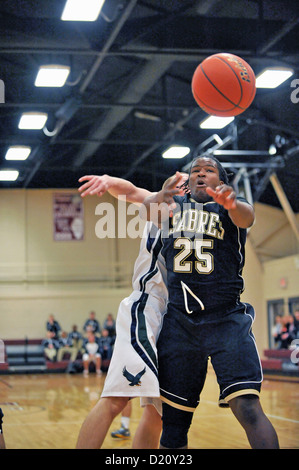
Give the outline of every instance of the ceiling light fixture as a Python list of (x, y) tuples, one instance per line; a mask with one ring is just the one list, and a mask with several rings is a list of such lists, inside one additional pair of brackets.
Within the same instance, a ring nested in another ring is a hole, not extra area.
[(67, 21), (96, 21), (98, 17), (105, 0), (67, 0), (60, 20)]
[(27, 113), (23, 113), (20, 119), (18, 127), (20, 129), (42, 129), (44, 126), (47, 120), (48, 115), (46, 113), (34, 112), (29, 112)]
[(39, 70), (36, 77), (35, 84), (36, 87), (62, 87), (65, 83), (70, 72), (70, 66), (56, 65), (52, 65), (46, 65), (40, 66)]
[(0, 181), (14, 181), (18, 178), (19, 174), (20, 173), (16, 170), (1, 170), (0, 173)]
[(161, 121), (161, 118), (158, 116), (142, 112), (136, 111), (135, 113), (134, 111), (134, 116), (139, 119), (150, 120), (150, 121), (159, 122)]
[(162, 157), (166, 159), (179, 159), (183, 158), (190, 153), (190, 148), (185, 146), (174, 145), (174, 146), (169, 147), (166, 151), (162, 153)]
[(291, 69), (280, 67), (273, 68), (268, 68), (264, 70), (258, 75), (256, 77), (256, 88), (270, 88), (272, 89), (277, 87), (293, 75), (294, 71)]
[(5, 159), (8, 160), (26, 160), (28, 157), (31, 151), (31, 147), (25, 146), (13, 146), (9, 147), (5, 156)]
[(200, 123), (200, 125), (199, 125), (201, 129), (222, 129), (234, 120), (234, 117), (223, 117), (213, 116), (211, 115)]

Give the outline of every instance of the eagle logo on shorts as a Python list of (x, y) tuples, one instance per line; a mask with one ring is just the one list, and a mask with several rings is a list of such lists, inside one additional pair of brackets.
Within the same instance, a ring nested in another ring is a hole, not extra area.
[(141, 386), (141, 382), (140, 380), (146, 371), (146, 367), (141, 371), (134, 376), (134, 375), (127, 371), (126, 366), (125, 366), (123, 370), (123, 374), (126, 379), (130, 382), (129, 385), (132, 386)]

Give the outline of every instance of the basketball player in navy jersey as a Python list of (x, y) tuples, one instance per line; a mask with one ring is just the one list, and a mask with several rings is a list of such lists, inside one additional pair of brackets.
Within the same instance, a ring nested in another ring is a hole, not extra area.
[[(165, 279), (165, 270), (164, 259), (160, 259), (161, 243), (160, 231), (150, 222), (145, 225), (139, 253), (134, 266), (134, 273), (132, 281), (133, 292), (120, 303), (116, 321), (116, 339), (112, 358), (100, 399), (87, 416), (80, 430), (76, 447), (81, 449), (101, 447), (111, 424), (116, 415), (123, 411), (130, 398), (139, 397), (144, 411), (135, 435), (132, 448), (139, 449), (153, 449), (158, 447), (161, 430), (161, 418), (162, 410), (158, 379), (156, 341), (161, 328), (162, 319), (165, 312), (168, 295)], [(99, 176), (93, 175), (88, 175), (78, 180), (83, 183), (79, 190), (83, 197), (94, 194), (101, 196), (108, 191), (113, 197), (120, 198), (125, 195), (127, 201), (139, 204), (148, 196), (154, 194), (145, 189), (137, 187), (128, 181), (106, 175)], [(178, 187), (188, 178), (188, 174), (180, 174)], [(184, 195), (185, 187), (178, 189)]]
[[(261, 365), (252, 331), (254, 316), (253, 306), (240, 302), (240, 296), (244, 287), (242, 275), (246, 229), (254, 223), (254, 209), (246, 200), (236, 196), (233, 188), (229, 186), (226, 172), (215, 157), (199, 157), (192, 161), (189, 178), (189, 193), (182, 197), (176, 196), (176, 177), (158, 193), (147, 198), (144, 202), (148, 217), (163, 228), (163, 253), (166, 262), (169, 299), (167, 312), (163, 320), (163, 325), (158, 342), (159, 380), (163, 406), (163, 429), (160, 444), (161, 448), (182, 448), (187, 447), (189, 429), (206, 377), (208, 358), (210, 358), (220, 387), (220, 397), (229, 404), (232, 411), (245, 430), (252, 448), (279, 448), (275, 430), (261, 408), (259, 397), (262, 380)], [(165, 203), (157, 218), (157, 211), (150, 204)], [(174, 212), (169, 219), (168, 207)]]

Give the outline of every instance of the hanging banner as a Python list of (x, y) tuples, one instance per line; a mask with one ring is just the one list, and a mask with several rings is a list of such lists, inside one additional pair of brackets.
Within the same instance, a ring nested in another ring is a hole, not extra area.
[(61, 241), (84, 240), (84, 227), (83, 206), (83, 202), (80, 196), (74, 193), (55, 193), (53, 196), (54, 239), (56, 241)]

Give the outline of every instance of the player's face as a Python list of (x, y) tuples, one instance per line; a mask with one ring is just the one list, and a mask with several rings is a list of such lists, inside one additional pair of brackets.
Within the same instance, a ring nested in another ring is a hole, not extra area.
[(206, 192), (206, 188), (210, 186), (213, 190), (223, 182), (220, 181), (219, 174), (217, 164), (214, 160), (207, 157), (199, 157), (193, 164), (190, 171), (189, 180), (189, 186), (192, 199), (193, 198), (198, 202), (207, 202), (213, 200)]

